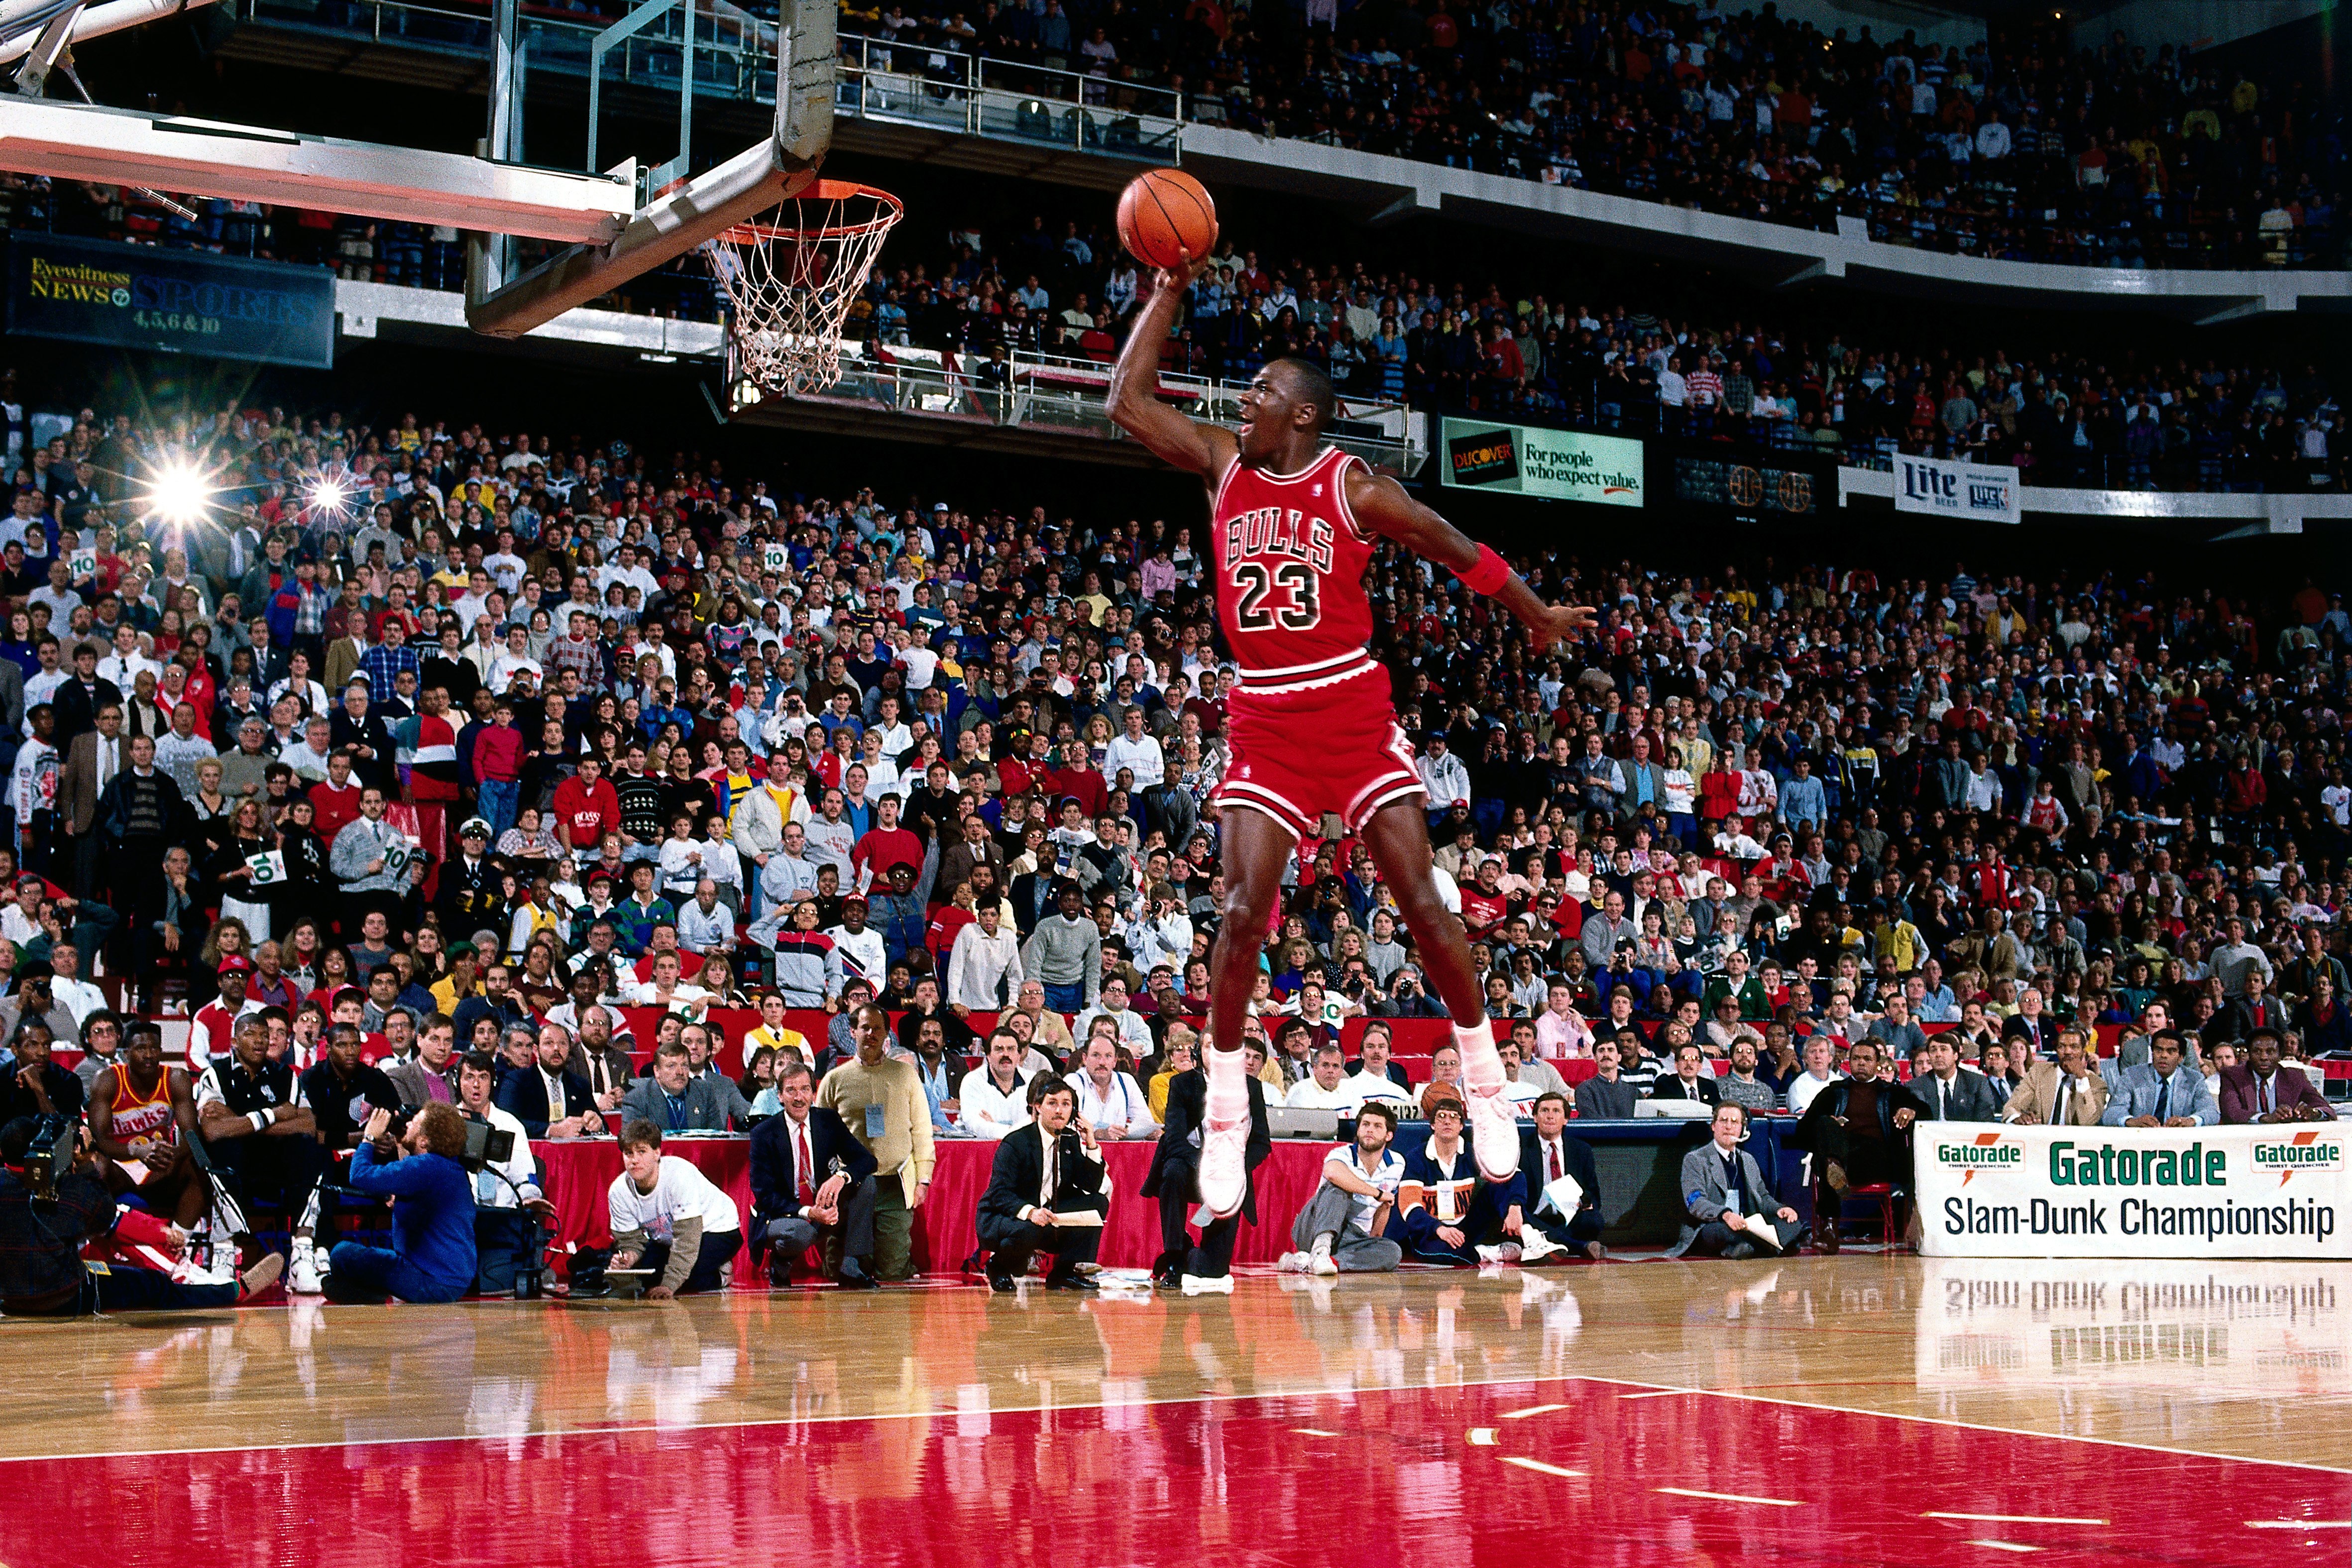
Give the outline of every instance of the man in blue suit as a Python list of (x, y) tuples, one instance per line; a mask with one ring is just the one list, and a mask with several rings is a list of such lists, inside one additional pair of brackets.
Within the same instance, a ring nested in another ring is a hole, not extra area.
[(839, 1237), (842, 1252), (837, 1282), (845, 1289), (874, 1289), (880, 1287), (870, 1268), (875, 1247), (876, 1159), (835, 1110), (814, 1106), (814, 1079), (807, 1065), (793, 1060), (779, 1071), (776, 1086), (783, 1113), (764, 1119), (752, 1132), (750, 1148), (751, 1180), (757, 1235), (770, 1247), (768, 1271), (772, 1286), (789, 1286), (793, 1262), (820, 1239)]
[(495, 1098), (499, 1108), (518, 1118), (529, 1138), (568, 1138), (603, 1134), (605, 1129), (588, 1080), (567, 1068), (572, 1046), (570, 1033), (561, 1025), (547, 1023), (540, 1027), (534, 1069), (509, 1071)]
[(2188, 1127), (2218, 1125), (2221, 1119), (2220, 1106), (2200, 1070), (2186, 1064), (2185, 1042), (2179, 1030), (2160, 1028), (2149, 1037), (2149, 1060), (2123, 1069), (2100, 1121), (2104, 1125), (2138, 1127)]

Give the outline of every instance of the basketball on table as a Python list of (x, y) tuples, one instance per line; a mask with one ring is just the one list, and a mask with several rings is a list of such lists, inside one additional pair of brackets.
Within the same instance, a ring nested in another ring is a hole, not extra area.
[(1124, 247), (1146, 266), (1157, 269), (1181, 268), (1187, 255), (1196, 260), (1208, 256), (1218, 234), (1213, 204), (1205, 188), (1193, 177), (1174, 169), (1152, 169), (1126, 186), (1118, 207), (1118, 228)]

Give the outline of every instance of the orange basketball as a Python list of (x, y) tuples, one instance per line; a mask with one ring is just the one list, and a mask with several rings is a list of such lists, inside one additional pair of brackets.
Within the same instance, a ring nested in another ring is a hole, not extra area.
[(1213, 204), (1205, 188), (1193, 177), (1175, 169), (1151, 169), (1125, 187), (1118, 208), (1118, 228), (1124, 247), (1148, 268), (1172, 268), (1181, 266), (1186, 254), (1196, 259), (1208, 256), (1218, 234)]

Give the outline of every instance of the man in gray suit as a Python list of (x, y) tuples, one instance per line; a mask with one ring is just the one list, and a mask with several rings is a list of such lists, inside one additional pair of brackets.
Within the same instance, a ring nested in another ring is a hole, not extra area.
[[(2172, 1026), (2168, 1005), (2158, 999), (2148, 1002), (2140, 1017), (2137, 1032), (2126, 1035), (2119, 1042), (2115, 1057), (2100, 1058), (2099, 1065), (2112, 1100), (2119, 1089), (2123, 1074), (2131, 1068), (2147, 1065), (2151, 1060), (2151, 1043), (2156, 1035)], [(2196, 1054), (2191, 1050), (2187, 1058), (2191, 1066), (2198, 1066)]]
[(1943, 1034), (1929, 1038), (1923, 1054), (1928, 1070), (1906, 1085), (1910, 1100), (1917, 1107), (1920, 1120), (1929, 1121), (1992, 1122), (1999, 1118), (1995, 1091), (1983, 1073), (1960, 1071), (1957, 1048), (1952, 1035)]
[(415, 1055), (408, 1060), (385, 1066), (383, 1071), (400, 1095), (404, 1107), (414, 1108), (435, 1102), (456, 1104), (458, 1100), (459, 1064), (456, 1056), (454, 1024), (447, 1016), (436, 1012), (418, 1026)]
[(651, 1078), (639, 1080), (624, 1098), (624, 1121), (647, 1121), (666, 1133), (687, 1131), (724, 1131), (747, 1126), (751, 1110), (733, 1081), (720, 1075), (696, 1076), (686, 1046), (673, 1041), (656, 1049)]
[(2104, 1125), (2137, 1127), (2187, 1127), (2217, 1125), (2221, 1120), (2220, 1106), (2200, 1070), (2186, 1063), (2185, 1041), (2179, 1031), (2165, 1026), (2157, 1030), (2148, 1041), (2150, 1060), (2124, 1068), (2100, 1120)]
[[(1738, 1146), (1747, 1131), (1748, 1112), (1744, 1107), (1728, 1103), (1717, 1107), (1712, 1123), (1712, 1140), (1685, 1155), (1679, 1185), (1686, 1206), (1678, 1243), (1664, 1257), (1719, 1257), (1734, 1259), (1783, 1252), (1793, 1247), (1805, 1232), (1796, 1210), (1780, 1200), (1753, 1155)], [(1750, 1217), (1761, 1217), (1761, 1226), (1749, 1226)]]

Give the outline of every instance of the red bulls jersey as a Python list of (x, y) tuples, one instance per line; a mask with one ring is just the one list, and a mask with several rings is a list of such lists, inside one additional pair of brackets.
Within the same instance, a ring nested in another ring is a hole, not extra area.
[(1241, 690), (1275, 696), (1328, 686), (1381, 668), (1368, 652), (1373, 620), (1363, 581), (1373, 548), (1373, 537), (1358, 526), (1344, 495), (1343, 477), (1362, 459), (1328, 447), (1302, 469), (1287, 475), (1244, 466), (1237, 458), (1216, 489), (1212, 513), (1217, 605), (1222, 627), (1241, 674)]

